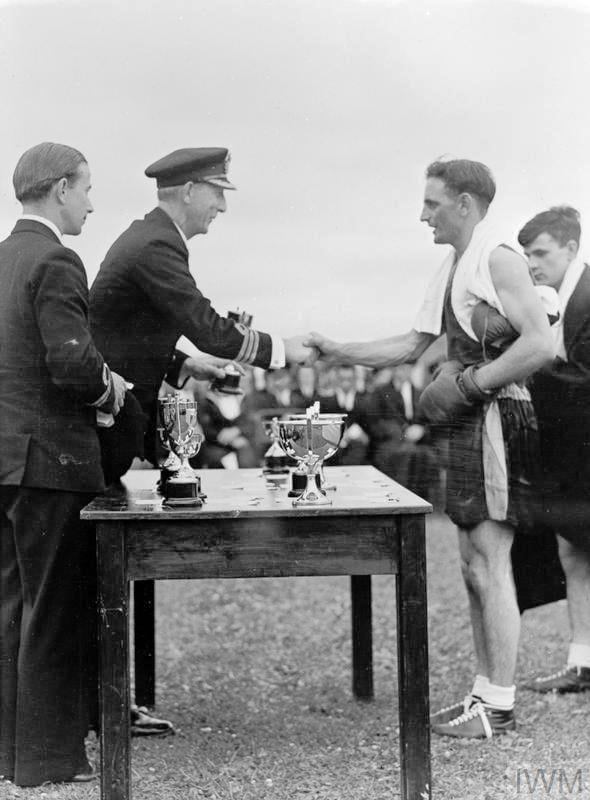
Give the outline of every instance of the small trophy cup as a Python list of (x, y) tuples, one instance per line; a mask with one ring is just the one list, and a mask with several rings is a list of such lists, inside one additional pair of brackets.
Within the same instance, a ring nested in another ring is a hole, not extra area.
[(264, 455), (264, 462), (263, 473), (267, 478), (289, 474), (288, 457), (279, 443), (280, 434), (278, 424), (278, 417), (274, 417), (270, 420), (265, 420), (264, 425), (265, 431), (272, 440), (272, 443)]
[[(241, 373), (230, 363), (225, 369), (225, 376), (222, 378), (216, 378), (211, 385), (212, 390), (225, 394), (233, 394), (240, 395), (244, 393), (240, 386)], [(228, 318), (249, 328), (253, 320), (253, 316), (244, 311), (229, 311), (227, 315)]]
[[(320, 489), (324, 491), (336, 491), (336, 485), (328, 483), (324, 470), (324, 462), (336, 452), (335, 449), (333, 452), (322, 457), (320, 461), (318, 470), (316, 474), (316, 481)], [(347, 415), (344, 414), (332, 413), (323, 414), (319, 412), (320, 402), (316, 401), (312, 406), (314, 418), (320, 419), (326, 421), (332, 420), (337, 422), (344, 421)], [(293, 486), (291, 496), (295, 496), (301, 493), (296, 491), (300, 485), (300, 479), (296, 486), (295, 473), (293, 475)], [(289, 419), (305, 419), (305, 415), (299, 414), (292, 414)]]
[(197, 402), (183, 397), (178, 393), (159, 399), (160, 413), (164, 431), (170, 450), (180, 461), (178, 469), (165, 479), (161, 488), (166, 504), (173, 506), (180, 505), (202, 506), (200, 480), (189, 464), (189, 459), (198, 453), (202, 442), (202, 436), (197, 430)]
[(316, 406), (307, 409), (305, 417), (293, 418), (286, 420), (278, 420), (280, 443), (286, 453), (306, 468), (306, 485), (301, 495), (292, 501), (295, 507), (305, 506), (331, 505), (332, 501), (328, 498), (324, 490), (318, 487), (317, 477), (323, 460), (334, 454), (337, 450), (345, 429), (345, 415), (326, 415), (323, 419)]

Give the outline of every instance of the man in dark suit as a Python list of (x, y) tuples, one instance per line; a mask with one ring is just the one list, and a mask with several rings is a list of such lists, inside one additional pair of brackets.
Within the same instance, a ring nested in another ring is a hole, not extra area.
[(556, 531), (559, 556), (565, 575), (571, 640), (566, 667), (555, 674), (533, 680), (527, 687), (540, 692), (577, 692), (590, 689), (590, 267), (578, 256), (581, 230), (579, 214), (575, 209), (565, 206), (552, 208), (535, 216), (521, 230), (518, 237), (528, 259), (534, 283), (553, 287), (558, 293), (562, 309), (561, 319), (554, 327), (557, 356), (552, 366), (534, 375), (532, 395), (539, 422), (542, 470), (542, 504), (543, 522)]
[(80, 781), (92, 777), (84, 749), (92, 698), (89, 640), (95, 608), (86, 581), (92, 585), (93, 531), (81, 525), (78, 512), (104, 487), (96, 428), (97, 409), (116, 415), (124, 402), (125, 382), (108, 367), (92, 341), (87, 322), (87, 286), (85, 270), (79, 256), (61, 243), (62, 234), (78, 235), (92, 207), (89, 199), (90, 175), (84, 155), (65, 145), (43, 143), (28, 150), (19, 160), (13, 178), (16, 195), (25, 212), (0, 250), (0, 774), (24, 787), (51, 781)]
[(188, 239), (205, 234), (215, 217), (226, 210), (224, 191), (234, 189), (227, 176), (229, 154), (225, 148), (189, 148), (176, 151), (149, 166), (144, 174), (157, 180), (159, 205), (141, 220), (136, 220), (115, 242), (107, 253), (90, 293), (91, 330), (99, 347), (111, 364), (134, 383), (136, 396), (148, 420), (144, 453), (130, 452), (129, 456), (144, 455), (154, 463), (157, 419), (157, 394), (163, 379), (178, 387), (189, 377), (211, 377), (201, 365), (174, 348), (183, 334), (204, 353), (267, 369), (282, 367), (286, 361), (304, 361), (314, 352), (302, 344), (303, 336), (284, 340), (252, 329), (217, 314), (210, 302), (199, 290), (189, 269)]

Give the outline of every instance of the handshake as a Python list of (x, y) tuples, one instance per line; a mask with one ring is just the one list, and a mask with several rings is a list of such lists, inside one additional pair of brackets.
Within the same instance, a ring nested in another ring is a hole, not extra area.
[[(216, 357), (206, 354), (201, 354), (197, 356), (190, 356), (184, 362), (179, 382), (182, 383), (182, 379), (190, 377), (199, 380), (206, 380), (223, 379), (225, 372), (225, 367), (231, 364), (233, 368), (243, 375), (244, 371), (242, 366), (230, 360)], [(286, 364), (297, 364), (305, 366), (312, 366), (320, 356), (318, 348), (309, 343), (310, 335), (301, 335), (283, 339)]]
[(320, 356), (320, 351), (314, 346), (310, 335), (301, 335), (292, 337), (283, 340), (285, 348), (285, 356), (287, 364), (298, 364), (304, 366), (310, 366), (314, 364)]
[(419, 408), (424, 417), (431, 423), (444, 424), (472, 415), (478, 407), (493, 400), (497, 392), (483, 390), (477, 382), (477, 365), (473, 365), (466, 368), (458, 361), (450, 361), (443, 363), (436, 373), (433, 380), (423, 391), (419, 401)]

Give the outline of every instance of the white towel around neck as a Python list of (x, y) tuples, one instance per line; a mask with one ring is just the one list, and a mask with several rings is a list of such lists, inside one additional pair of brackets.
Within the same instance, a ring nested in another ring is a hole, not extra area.
[[(489, 261), (492, 251), (506, 242), (506, 238), (495, 229), (495, 225), (485, 217), (475, 226), (470, 242), (458, 262), (453, 281), (451, 300), (453, 311), (461, 327), (470, 338), (477, 341), (471, 325), (471, 319), (473, 308), (479, 301), (484, 300), (505, 316), (505, 312), (494, 286), (490, 272)], [(416, 317), (413, 328), (417, 331), (440, 335), (442, 331), (442, 325), (445, 293), (450, 273), (455, 262), (456, 252), (452, 249), (432, 278), (428, 286), (423, 304)]]

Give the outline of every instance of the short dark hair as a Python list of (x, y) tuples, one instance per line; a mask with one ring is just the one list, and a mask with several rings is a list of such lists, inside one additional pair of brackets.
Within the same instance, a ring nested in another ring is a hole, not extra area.
[(426, 178), (437, 178), (444, 182), (446, 189), (458, 194), (465, 193), (473, 195), (486, 210), (496, 194), (496, 185), (490, 169), (482, 163), (465, 159), (444, 160), (438, 160), (432, 163), (426, 169)]
[(87, 163), (85, 156), (77, 150), (69, 146), (50, 142), (44, 142), (30, 148), (20, 157), (13, 175), (13, 183), (17, 199), (21, 202), (27, 202), (43, 199), (49, 192), (54, 184), (64, 177), (70, 181), (76, 178), (80, 164)]
[(543, 233), (547, 233), (555, 239), (561, 246), (565, 246), (569, 240), (574, 240), (579, 245), (581, 234), (580, 213), (571, 206), (562, 205), (553, 207), (536, 215), (523, 226), (518, 235), (518, 241), (522, 247), (526, 247)]

